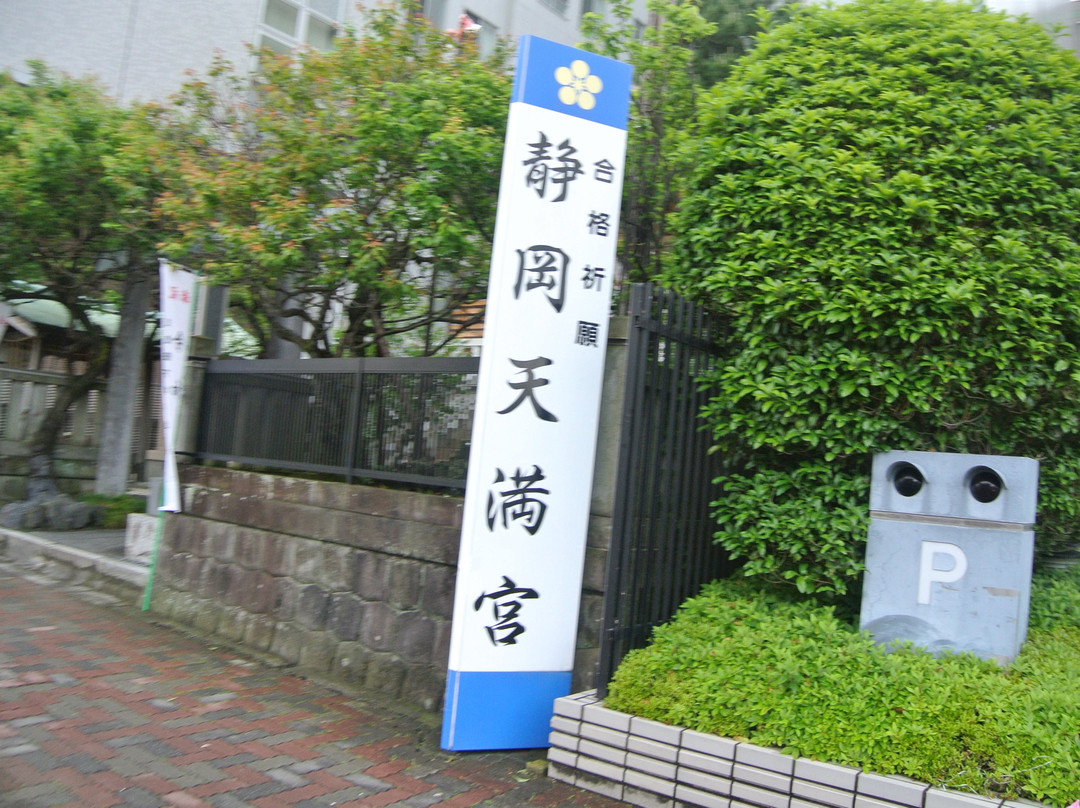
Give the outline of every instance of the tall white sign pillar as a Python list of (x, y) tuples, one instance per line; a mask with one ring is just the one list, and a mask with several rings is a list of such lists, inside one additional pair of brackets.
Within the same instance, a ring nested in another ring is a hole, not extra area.
[(553, 699), (570, 693), (619, 218), (631, 68), (619, 62), (534, 37), (522, 37), (509, 116), (490, 275), (453, 621), (442, 743), (449, 750), (546, 747)]

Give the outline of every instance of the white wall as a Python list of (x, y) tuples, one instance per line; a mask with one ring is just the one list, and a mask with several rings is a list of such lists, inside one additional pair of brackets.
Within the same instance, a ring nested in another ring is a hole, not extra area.
[(0, 68), (11, 70), (18, 78), (26, 78), (25, 61), (38, 58), (50, 66), (76, 76), (96, 75), (112, 95), (121, 101), (163, 99), (180, 87), (186, 69), (205, 70), (217, 51), (238, 62), (247, 58), (244, 44), (255, 40), (262, 0), (93, 0), (0, 0)]

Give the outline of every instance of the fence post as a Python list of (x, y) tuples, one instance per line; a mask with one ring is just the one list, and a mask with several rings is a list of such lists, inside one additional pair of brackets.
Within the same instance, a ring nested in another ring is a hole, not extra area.
[(355, 382), (350, 396), (346, 434), (345, 475), (347, 484), (352, 484), (354, 475), (356, 446), (359, 429), (360, 405), (364, 380), (364, 361), (361, 357), (356, 360)]

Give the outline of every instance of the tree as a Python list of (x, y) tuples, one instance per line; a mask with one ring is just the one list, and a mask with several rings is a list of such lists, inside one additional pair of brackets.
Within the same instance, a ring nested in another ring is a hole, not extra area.
[(830, 9), (812, 5), (758, 39), (758, 44), (701, 103), (700, 130), (682, 154), (688, 172), (683, 203), (674, 220), (674, 254), (667, 280), (726, 314), (732, 330), (725, 361), (709, 379), (717, 391), (704, 417), (732, 468), (717, 506), (720, 543), (746, 561), (745, 571), (795, 583), (800, 590), (843, 593), (859, 574), (866, 529), (870, 454), (892, 449), (1031, 455), (1042, 461), (1038, 550), (1043, 555), (1074, 539), (1080, 490), (1080, 173), (1080, 63), (1038, 27), (970, 4), (923, 0), (858, 0)]
[(143, 112), (118, 108), (95, 84), (52, 74), (42, 65), (33, 63), (31, 82), (22, 86), (6, 73), (0, 74), (0, 285), (9, 299), (46, 299), (62, 304), (70, 315), (65, 357), (71, 383), (59, 387), (58, 394), (31, 439), (29, 493), (31, 497), (55, 492), (52, 459), (67, 408), (80, 399), (105, 374), (108, 364), (108, 340), (94, 313), (105, 303), (118, 301), (125, 280), (147, 270), (145, 258), (157, 236), (151, 211), (158, 180), (147, 145), (152, 138), (152, 126)]
[(275, 337), (293, 342), (311, 356), (388, 355), (392, 350), (436, 353), (453, 334), (430, 327), (455, 321), (460, 304), (484, 296), (510, 85), (501, 54), (482, 61), (468, 33), (457, 39), (432, 28), (406, 1), (369, 12), (362, 35), (346, 30), (330, 52), (301, 51), (285, 57), (261, 52), (258, 72), (251, 77), (220, 61), (205, 81), (191, 81), (182, 92), (173, 136), (187, 148), (181, 182), (164, 197), (162, 209), (180, 233), (162, 246), (168, 256), (234, 288), (232, 313), (266, 346)]
[(715, 26), (716, 30), (692, 43), (695, 72), (702, 86), (709, 87), (726, 77), (735, 61), (751, 49), (754, 38), (763, 28), (781, 20), (787, 13), (786, 0), (701, 0), (701, 15)]
[(635, 69), (628, 134), (627, 158), (620, 226), (619, 258), (630, 281), (648, 281), (660, 271), (660, 257), (666, 241), (666, 215), (675, 207), (675, 164), (672, 157), (676, 143), (692, 129), (698, 87), (693, 71), (694, 52), (690, 46), (716, 29), (699, 14), (698, 0), (649, 0), (648, 7), (654, 22), (638, 36), (628, 0), (617, 0), (610, 9), (611, 23), (595, 14), (586, 14), (581, 27), (586, 38), (584, 47), (607, 57), (627, 60)]

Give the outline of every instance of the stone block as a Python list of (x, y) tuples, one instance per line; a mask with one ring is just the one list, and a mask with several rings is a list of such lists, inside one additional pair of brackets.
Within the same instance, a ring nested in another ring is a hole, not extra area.
[(182, 578), (182, 587), (187, 591), (197, 594), (200, 590), (201, 577), (206, 563), (204, 559), (199, 558), (195, 556), (186, 556)]
[(343, 592), (350, 590), (352, 573), (352, 557), (355, 552), (349, 548), (334, 544), (324, 543), (321, 548), (320, 576), (316, 582), (325, 587), (328, 591)]
[(236, 533), (230, 526), (226, 526), (226, 528), (215, 532), (209, 536), (209, 555), (223, 563), (230, 563), (236, 560)]
[(906, 778), (880, 775), (864, 772), (858, 776), (857, 793), (916, 808), (922, 808), (928, 785)]
[(577, 753), (580, 739), (574, 734), (564, 733), (554, 729), (549, 733), (548, 742), (550, 747), (557, 747)]
[(627, 750), (636, 754), (643, 755), (657, 760), (673, 763), (678, 762), (679, 747), (669, 744), (661, 743), (637, 735), (632, 731), (628, 738)]
[(779, 792), (790, 793), (792, 780), (790, 776), (781, 774), (765, 769), (736, 762), (733, 769), (732, 776), (733, 780), (746, 783)]
[(364, 683), (366, 689), (395, 698), (399, 697), (406, 672), (406, 665), (394, 655), (387, 653), (374, 653), (369, 660)]
[(266, 571), (275, 576), (292, 576), (295, 563), (295, 542), (292, 538), (272, 533), (263, 533), (266, 544), (264, 562)]
[(795, 762), (795, 777), (802, 780), (808, 780), (824, 785), (853, 792), (855, 791), (859, 770), (854, 768), (835, 764), (811, 760), (807, 758), (798, 758)]
[(794, 758), (776, 750), (747, 743), (739, 743), (735, 751), (735, 759), (737, 763), (789, 776), (794, 772)]
[(254, 587), (253, 581), (256, 572), (236, 565), (227, 565), (231, 571), (228, 589), (225, 595), (226, 603), (243, 607)]
[(227, 598), (234, 585), (234, 579), (237, 569), (231, 564), (219, 563), (215, 560), (207, 560), (205, 565), (207, 573), (205, 580), (205, 596), (224, 602)]
[(578, 648), (598, 648), (602, 631), (603, 603), (602, 597), (598, 595), (583, 595), (580, 604), (576, 641)]
[(420, 594), (419, 605), (421, 610), (433, 616), (448, 620), (452, 619), (454, 594), (456, 582), (456, 572), (455, 568), (431, 564), (423, 564), (423, 579)]
[(304, 630), (294, 622), (278, 621), (275, 626), (274, 636), (270, 648), (271, 652), (286, 662), (293, 664), (299, 663), (301, 646)]
[(580, 721), (567, 718), (556, 714), (552, 718), (550, 724), (552, 730), (558, 732), (575, 736), (578, 736), (580, 731)]
[(410, 610), (416, 608), (419, 604), (421, 592), (422, 570), (418, 561), (393, 560), (388, 566), (389, 582), (388, 603), (400, 610)]
[(592, 704), (585, 707), (583, 715), (583, 720), (588, 723), (606, 727), (624, 733), (628, 733), (630, 729), (630, 715), (609, 709), (599, 704)]
[(738, 743), (730, 739), (692, 730), (684, 730), (681, 741), (683, 749), (702, 753), (716, 758), (734, 761), (736, 749)]
[(223, 609), (217, 632), (223, 638), (231, 642), (238, 643), (242, 641), (248, 624), (252, 618), (245, 610), (235, 607), (228, 607)]
[[(953, 791), (931, 788), (926, 791), (925, 808), (995, 808), (1001, 804), (1001, 800)], [(858, 798), (855, 806), (858, 808)]]
[(215, 602), (203, 599), (200, 599), (199, 606), (194, 616), (193, 622), (191, 624), (196, 631), (206, 635), (211, 635), (217, 633), (218, 626), (222, 615), (223, 608)]
[(620, 749), (625, 749), (628, 741), (628, 734), (611, 728), (583, 721), (580, 734), (582, 738), (590, 740)]
[[(616, 777), (609, 776), (610, 772), (606, 770), (599, 774), (578, 768), (574, 781), (576, 787), (593, 792), (612, 799), (621, 801), (624, 793), (624, 785), (620, 775)], [(602, 764), (608, 766), (611, 764)]]
[(371, 601), (386, 601), (389, 595), (389, 574), (388, 569), (389, 561), (388, 557), (369, 551), (358, 551), (353, 556), (352, 564), (353, 568), (353, 591), (363, 599)]
[(827, 786), (805, 780), (795, 779), (792, 784), (792, 794), (819, 805), (833, 806), (831, 808), (853, 808), (855, 796), (853, 792), (849, 790)]
[(393, 649), (395, 644), (394, 630), (396, 625), (396, 615), (389, 605), (382, 603), (367, 603), (364, 607), (361, 619), (360, 640), (367, 647), (376, 651), (388, 651)]
[(631, 721), (631, 733), (636, 736), (665, 744), (676, 746), (680, 746), (683, 728), (670, 725), (657, 721), (636, 716), (632, 716)]
[(553, 747), (548, 749), (548, 777), (555, 780), (573, 784), (576, 776), (577, 757), (575, 753), (559, 748)]
[(595, 685), (599, 668), (599, 648), (583, 648), (579, 647), (575, 650), (572, 674), (571, 689), (577, 691)]
[(298, 601), (296, 622), (304, 628), (311, 630), (321, 630), (325, 628), (328, 613), (329, 597), (325, 590), (315, 584), (309, 584), (301, 587)]
[(679, 766), (676, 775), (676, 781), (706, 792), (722, 795), (730, 795), (732, 786), (730, 779), (703, 771)]
[(168, 586), (157, 583), (152, 592), (151, 606), (150, 611), (154, 614), (167, 618), (171, 617), (174, 602), (176, 595), (175, 590)]
[(301, 587), (292, 578), (282, 577), (274, 579), (274, 604), (273, 613), (277, 619), (286, 621), (294, 619), (298, 612)]
[(446, 686), (446, 674), (445, 669), (432, 665), (410, 665), (407, 669), (400, 694), (402, 699), (425, 710), (433, 712), (437, 711), (441, 708)]
[(584, 704), (573, 696), (557, 698), (554, 703), (554, 711), (555, 715), (563, 716), (571, 719), (580, 721), (583, 714)]
[(762, 808), (789, 808), (790, 794), (777, 792), (740, 782), (732, 782), (731, 795), (733, 799)]
[(171, 619), (181, 624), (190, 626), (194, 624), (197, 615), (202, 601), (191, 593), (185, 592), (177, 591), (172, 610)]
[(429, 617), (416, 611), (400, 614), (397, 619), (395, 640), (394, 644), (398, 654), (407, 662), (425, 664), (445, 660), (432, 658), (434, 642), (436, 635), (436, 623)]
[(331, 674), (336, 678), (345, 682), (358, 685), (363, 683), (366, 673), (370, 652), (357, 642), (339, 642), (336, 647), (334, 658), (331, 665)]
[(671, 781), (675, 781), (677, 768), (675, 763), (661, 760), (651, 756), (628, 751), (625, 760), (625, 764), (627, 768)]
[(321, 569), (323, 556), (319, 542), (300, 538), (292, 538), (294, 549), (294, 567), (290, 577), (306, 583), (318, 583), (321, 577)]
[(128, 560), (146, 564), (150, 563), (157, 533), (158, 517), (132, 513), (128, 515), (125, 524), (124, 551), (124, 558)]
[(363, 606), (363, 602), (354, 595), (341, 592), (330, 595), (328, 611), (327, 627), (339, 640), (347, 642), (355, 641), (359, 635)]
[(444, 669), (448, 668), (451, 628), (451, 623), (448, 621), (440, 620), (435, 623), (435, 635), (433, 641), (431, 657), (432, 663), (438, 665)]
[(248, 528), (242, 528), (236, 532), (236, 563), (246, 568), (258, 570), (265, 569), (266, 565), (265, 557), (266, 545), (263, 532)]
[(579, 753), (578, 761), (579, 779), (582, 774), (588, 774), (620, 783), (620, 788), (625, 775), (625, 768), (597, 758), (589, 757)]
[(586, 739), (580, 737), (576, 750), (579, 755), (606, 761), (622, 768), (625, 764), (627, 754), (624, 748), (609, 745)]
[(43, 502), (45, 517), (45, 526), (52, 530), (76, 530), (84, 528), (91, 524), (93, 517), (93, 507), (86, 503), (74, 500), (69, 496), (62, 494), (49, 498)]
[(302, 634), (298, 664), (304, 668), (327, 674), (330, 670), (334, 659), (337, 642), (336, 638), (328, 632), (322, 631), (309, 631)]
[(896, 806), (890, 802), (879, 798), (855, 794), (855, 808), (896, 808)]
[[(670, 806), (675, 790), (675, 785), (674, 781), (661, 778), (639, 771), (628, 769), (624, 776), (624, 784), (628, 790), (632, 788), (645, 792), (643, 801), (634, 804), (648, 806), (659, 805)], [(646, 798), (657, 796), (668, 798), (664, 800), (654, 801)], [(626, 800), (627, 791), (624, 791), (624, 800)]]
[(681, 783), (676, 785), (675, 798), (677, 802), (701, 808), (730, 808), (732, 802), (729, 798), (712, 793), (699, 790)]
[(274, 610), (277, 592), (275, 581), (273, 577), (264, 571), (252, 569), (248, 571), (240, 605), (248, 611), (260, 615), (271, 614)]
[(268, 651), (272, 645), (276, 628), (276, 620), (264, 614), (253, 614), (247, 622), (242, 640), (245, 645), (261, 651)]

